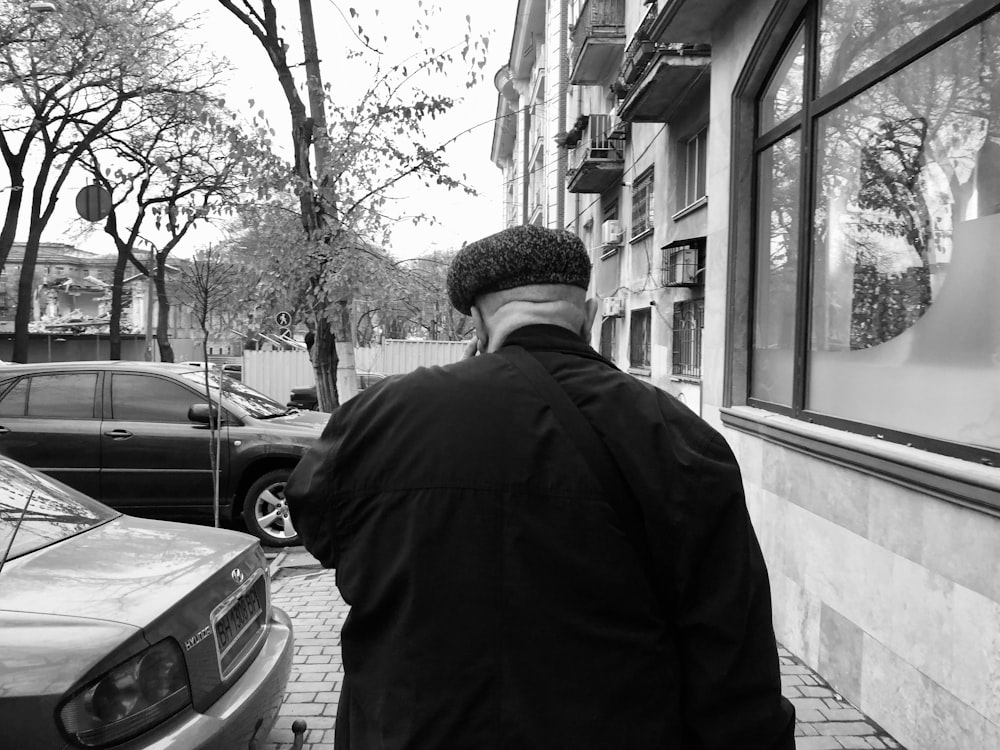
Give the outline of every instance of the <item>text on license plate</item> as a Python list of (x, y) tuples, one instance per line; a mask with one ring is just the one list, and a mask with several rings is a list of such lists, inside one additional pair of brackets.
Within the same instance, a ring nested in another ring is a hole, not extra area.
[(236, 600), (232, 607), (217, 620), (215, 627), (218, 650), (220, 655), (226, 652), (229, 646), (234, 643), (262, 610), (255, 588), (249, 588), (246, 593)]

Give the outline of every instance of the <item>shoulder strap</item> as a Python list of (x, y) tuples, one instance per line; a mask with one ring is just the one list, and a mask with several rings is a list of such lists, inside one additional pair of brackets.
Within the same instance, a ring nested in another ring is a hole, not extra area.
[(533, 355), (520, 346), (508, 344), (496, 352), (522, 372), (552, 409), (567, 434), (601, 484), (609, 501), (619, 517), (625, 533), (635, 550), (651, 584), (658, 595), (662, 594), (644, 530), (641, 509), (627, 479), (613, 458), (606, 444), (563, 388)]

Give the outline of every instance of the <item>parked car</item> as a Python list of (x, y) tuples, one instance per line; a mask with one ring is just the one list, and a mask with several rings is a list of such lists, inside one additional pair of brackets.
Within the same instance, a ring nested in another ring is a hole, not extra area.
[(42, 750), (73, 747), (224, 749), (259, 747), (276, 721), (294, 658), (290, 618), (272, 603), (267, 562), (258, 540), (239, 532), (127, 516), (13, 460), (0, 458), (0, 721), (3, 747)]
[[(219, 364), (210, 362), (209, 365), (214, 371), (221, 369), (223, 373), (237, 380), (242, 380), (242, 364), (230, 363)], [(179, 363), (188, 366), (204, 368), (206, 363), (199, 361), (186, 361)]]
[[(318, 410), (318, 399), (316, 386), (308, 386), (310, 387), (292, 388), (289, 400), (286, 405), (290, 408), (294, 408), (307, 411), (313, 411)], [(358, 392), (362, 391), (378, 382), (387, 378), (385, 374), (375, 372), (357, 371), (357, 378)]]
[[(204, 369), (175, 364), (136, 362), (68, 362), (30, 365), (12, 364), (0, 370), (0, 454), (24, 462), (115, 508), (134, 515), (171, 520), (210, 520), (213, 516), (213, 478), (210, 451), (212, 436)], [(220, 518), (227, 522), (242, 518), (249, 530), (268, 545), (283, 546), (299, 543), (284, 502), (284, 485), (296, 462), (320, 434), (326, 418), (316, 413), (295, 412), (228, 376), (222, 376), (222, 409), (218, 437)], [(209, 378), (213, 403), (218, 403), (218, 378)]]

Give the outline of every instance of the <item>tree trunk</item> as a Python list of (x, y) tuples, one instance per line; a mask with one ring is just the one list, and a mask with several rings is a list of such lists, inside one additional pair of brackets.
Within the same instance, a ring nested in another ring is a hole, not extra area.
[(121, 322), (123, 302), (123, 290), (125, 272), (128, 260), (127, 256), (119, 253), (113, 273), (112, 286), (112, 296), (109, 321), (109, 334), (110, 360), (121, 360)]
[(5, 265), (16, 236), (16, 232), (23, 196), (24, 179), (20, 172), (10, 174), (10, 175), (11, 185), (8, 194), (8, 202), (3, 227), (0, 233), (0, 269)]
[[(154, 276), (154, 282), (156, 290), (158, 310), (157, 315), (156, 338), (162, 362), (174, 362), (174, 354), (169, 337), (169, 302), (165, 282), (166, 256), (158, 256)], [(153, 304), (151, 299), (148, 304)]]
[(18, 284), (18, 296), (15, 320), (14, 345), (12, 355), (12, 361), (19, 363), (28, 363), (28, 358), (30, 337), (29, 332), (29, 324), (31, 320), (33, 309), (34, 278), (40, 241), (40, 229), (29, 230), (25, 248)]
[(337, 386), (337, 374), (339, 361), (336, 346), (336, 337), (325, 320), (320, 317), (315, 330), (315, 338), (311, 353), (316, 380), (317, 393), (320, 411), (329, 412), (340, 405), (339, 394)]

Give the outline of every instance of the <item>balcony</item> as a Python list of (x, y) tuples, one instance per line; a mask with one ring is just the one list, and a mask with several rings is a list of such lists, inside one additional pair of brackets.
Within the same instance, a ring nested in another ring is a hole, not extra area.
[(607, 114), (589, 116), (586, 130), (578, 145), (570, 154), (567, 191), (575, 193), (601, 193), (620, 180), (623, 172), (624, 162), (622, 146), (623, 141), (614, 136), (621, 131), (615, 129), (615, 118)]
[(612, 76), (619, 66), (625, 43), (625, 0), (585, 0), (578, 19), (572, 31), (573, 56), (571, 62), (570, 83), (577, 85), (593, 85), (602, 83)]
[(637, 29), (625, 52), (621, 73), (620, 80), (626, 86), (631, 86), (649, 63), (658, 49), (664, 49), (665, 45), (654, 42), (651, 37), (652, 27), (657, 18), (657, 3), (650, 4), (646, 14)]
[(622, 82), (624, 86), (624, 96), (617, 110), (620, 117), (627, 122), (669, 122), (675, 113), (708, 94), (711, 53), (709, 45), (665, 44), (644, 40), (630, 48), (622, 67)]

